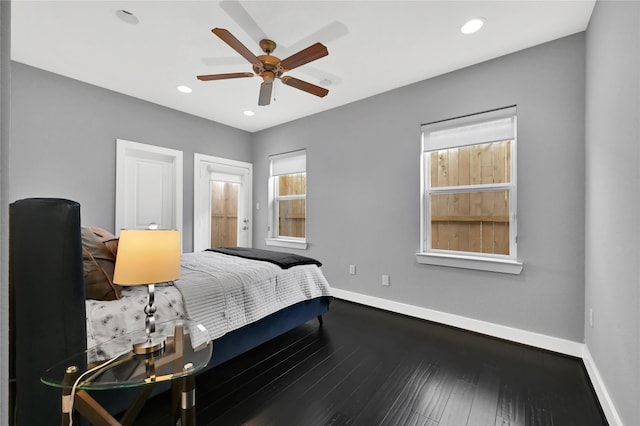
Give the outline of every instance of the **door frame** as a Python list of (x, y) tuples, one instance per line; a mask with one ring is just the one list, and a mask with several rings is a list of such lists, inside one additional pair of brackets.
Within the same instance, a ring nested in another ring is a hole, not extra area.
[[(253, 167), (251, 163), (203, 154), (194, 153), (194, 203), (193, 210), (194, 214), (193, 223), (193, 252), (209, 249), (211, 232), (210, 174), (214, 172), (238, 176), (242, 178), (242, 182), (238, 196), (238, 240), (242, 235), (246, 235), (242, 245), (246, 247), (252, 247), (252, 189)], [(246, 230), (241, 229), (246, 226)], [(246, 224), (243, 219), (247, 220)]]

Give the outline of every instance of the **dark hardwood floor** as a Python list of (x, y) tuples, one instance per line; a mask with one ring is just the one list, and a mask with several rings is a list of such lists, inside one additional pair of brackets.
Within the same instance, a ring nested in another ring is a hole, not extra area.
[[(508, 425), (514, 426), (553, 425), (607, 425), (581, 360), (499, 340), (347, 302), (335, 300), (321, 327), (313, 321), (197, 377), (197, 425), (311, 426), (340, 425), (402, 425), (421, 426)], [(168, 393), (149, 400), (136, 425), (171, 425)]]

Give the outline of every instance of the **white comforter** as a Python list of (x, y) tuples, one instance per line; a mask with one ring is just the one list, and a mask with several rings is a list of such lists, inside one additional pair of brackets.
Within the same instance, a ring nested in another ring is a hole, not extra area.
[[(331, 289), (320, 269), (314, 265), (295, 266), (289, 269), (283, 269), (271, 263), (251, 260), (213, 252), (183, 253), (182, 258), (181, 277), (172, 285), (164, 284), (156, 286), (155, 293), (156, 319), (157, 323), (180, 318), (188, 318), (205, 326), (210, 335), (214, 339), (290, 305), (317, 297), (331, 295)], [(116, 301), (102, 302), (87, 300), (87, 348), (144, 327), (144, 307), (148, 301), (146, 287), (123, 287), (123, 298)]]

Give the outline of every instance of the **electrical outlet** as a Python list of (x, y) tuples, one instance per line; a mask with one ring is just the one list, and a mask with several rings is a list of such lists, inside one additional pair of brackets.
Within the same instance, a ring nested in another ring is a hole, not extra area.
[(382, 285), (385, 286), (390, 286), (390, 279), (389, 275), (382, 275)]
[(356, 275), (356, 266), (352, 264), (350, 265), (349, 266), (349, 274), (354, 275)]
[(589, 324), (592, 328), (593, 326), (593, 310), (591, 307), (589, 310)]

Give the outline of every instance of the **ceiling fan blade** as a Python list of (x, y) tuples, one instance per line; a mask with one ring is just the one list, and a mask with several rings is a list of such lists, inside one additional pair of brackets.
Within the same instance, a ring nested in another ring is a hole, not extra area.
[(328, 55), (328, 50), (322, 43), (316, 43), (296, 53), (281, 61), (279, 65), (284, 71), (288, 71), (300, 66)]
[(281, 80), (283, 84), (290, 86), (309, 93), (319, 97), (325, 97), (329, 92), (329, 90), (312, 84), (302, 80), (297, 79), (293, 77), (287, 76), (283, 76)]
[(260, 89), (258, 105), (261, 106), (265, 106), (270, 104), (272, 90), (273, 86), (273, 82), (262, 82), (261, 85)]
[(235, 50), (248, 61), (252, 64), (260, 64), (260, 61), (251, 51), (226, 29), (219, 28), (211, 29), (213, 33)]
[(242, 72), (238, 73), (227, 73), (221, 74), (201, 75), (197, 76), (197, 79), (204, 81), (218, 80), (227, 79), (239, 78), (248, 77), (252, 77), (255, 75), (250, 72)]

